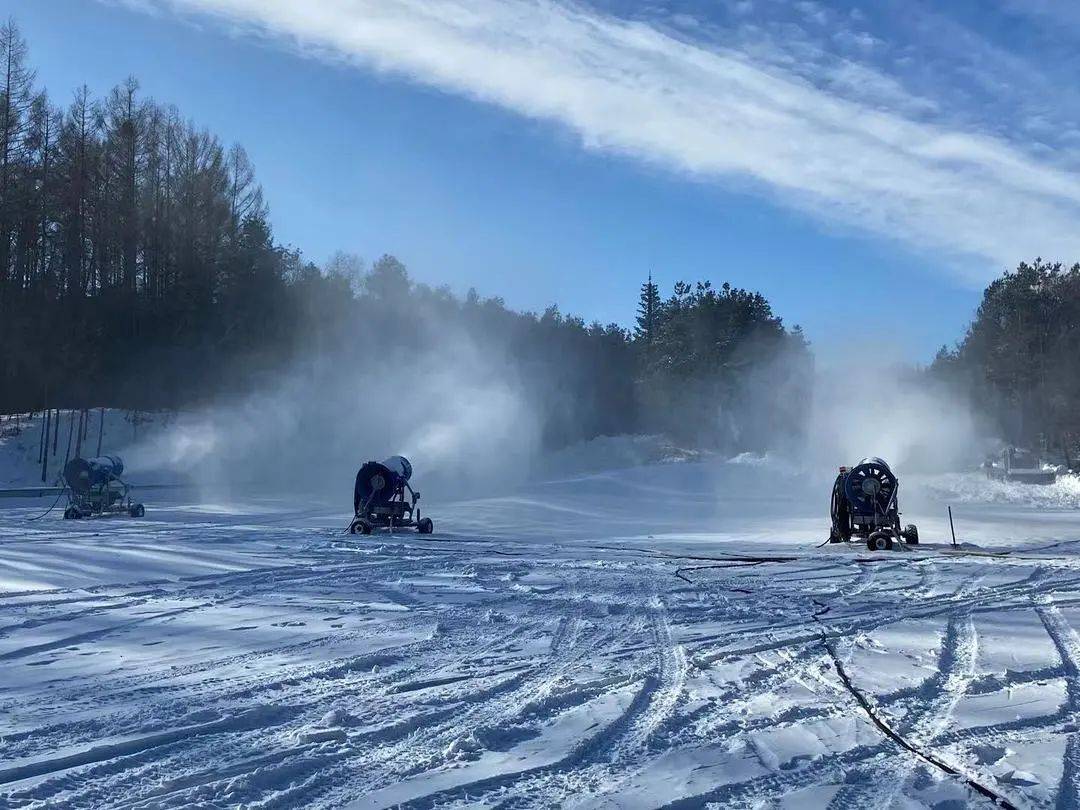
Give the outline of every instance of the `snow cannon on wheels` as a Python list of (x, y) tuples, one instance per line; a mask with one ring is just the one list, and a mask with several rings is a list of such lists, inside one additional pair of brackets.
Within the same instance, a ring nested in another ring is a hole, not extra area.
[(89, 459), (74, 458), (65, 465), (63, 475), (68, 494), (68, 505), (64, 513), (64, 519), (76, 519), (87, 518), (95, 515), (127, 513), (132, 517), (142, 517), (145, 513), (145, 505), (131, 501), (130, 493), (131, 487), (121, 479), (125, 466), (120, 456), (108, 455)]
[(897, 498), (898, 480), (886, 462), (876, 457), (862, 459), (854, 468), (840, 467), (832, 490), (831, 503), (831, 518), (832, 524), (829, 543), (849, 542), (853, 536), (865, 539), (869, 550), (887, 550), (902, 541), (910, 545), (918, 545), (919, 539), (917, 527), (911, 523), (901, 528)]
[(364, 464), (357, 473), (354, 491), (354, 517), (349, 528), (351, 534), (371, 534), (375, 528), (388, 528), (391, 532), (396, 528), (414, 528), (421, 534), (432, 534), (433, 522), (429, 517), (421, 517), (418, 505), (420, 494), (412, 489), (409, 482), (412, 475), (412, 466), (404, 456), (393, 456), (381, 462), (370, 461)]

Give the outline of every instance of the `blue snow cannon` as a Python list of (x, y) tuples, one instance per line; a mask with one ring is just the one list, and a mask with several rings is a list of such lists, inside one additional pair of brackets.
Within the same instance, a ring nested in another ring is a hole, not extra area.
[(410, 462), (404, 456), (396, 455), (388, 458), (381, 462), (369, 461), (362, 465), (357, 474), (354, 487), (354, 516), (349, 528), (351, 534), (371, 534), (375, 528), (387, 528), (392, 532), (394, 528), (414, 528), (421, 534), (432, 534), (434, 521), (427, 517), (421, 517), (418, 504), (420, 496), (410, 485), (413, 470)]
[(901, 528), (897, 496), (899, 485), (898, 479), (886, 462), (878, 457), (868, 457), (851, 468), (842, 465), (833, 486), (831, 500), (831, 527), (829, 543), (849, 542), (855, 536), (866, 540), (869, 550), (888, 550), (900, 541), (917, 546), (919, 539), (917, 527), (911, 523)]
[(65, 464), (62, 475), (67, 488), (69, 504), (64, 513), (64, 519), (79, 519), (103, 514), (127, 512), (131, 517), (142, 517), (146, 512), (143, 504), (133, 502), (130, 497), (130, 486), (121, 479), (125, 467), (120, 456), (107, 455), (87, 459), (76, 457)]
[(88, 459), (74, 458), (65, 465), (63, 476), (66, 483), (72, 490), (80, 492), (88, 492), (92, 488), (101, 486), (114, 479), (119, 479), (125, 469), (122, 459), (112, 454)]

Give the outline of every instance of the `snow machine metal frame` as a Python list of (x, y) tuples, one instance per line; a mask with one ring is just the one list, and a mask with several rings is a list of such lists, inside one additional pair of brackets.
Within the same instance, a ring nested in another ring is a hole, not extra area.
[(862, 459), (854, 468), (842, 466), (833, 486), (830, 507), (831, 520), (830, 543), (849, 542), (854, 536), (865, 540), (869, 550), (887, 550), (902, 541), (908, 545), (917, 545), (919, 541), (918, 529), (913, 523), (901, 527), (898, 497), (899, 482), (885, 461), (876, 457)]
[(64, 519), (69, 520), (127, 513), (130, 517), (139, 518), (145, 515), (144, 504), (133, 501), (130, 494), (132, 487), (121, 478), (124, 466), (119, 456), (103, 456), (89, 459), (75, 457), (64, 466), (63, 475), (69, 502), (63, 514)]
[(419, 506), (420, 494), (412, 488), (409, 482), (412, 472), (411, 464), (403, 456), (394, 456), (382, 462), (369, 461), (362, 466), (357, 474), (354, 492), (354, 517), (349, 526), (350, 534), (370, 534), (377, 528), (386, 528), (392, 533), (395, 528), (414, 528), (421, 534), (430, 534), (434, 531), (433, 521), (428, 517), (421, 517)]

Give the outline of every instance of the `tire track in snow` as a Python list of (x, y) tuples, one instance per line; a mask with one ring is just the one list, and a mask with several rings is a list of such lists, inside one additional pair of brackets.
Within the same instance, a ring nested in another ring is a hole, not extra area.
[[(398, 779), (445, 761), (445, 753), (466, 728), (471, 734), (488, 727), (498, 727), (521, 712), (521, 706), (535, 705), (542, 706), (550, 683), (557, 681), (562, 671), (574, 664), (592, 635), (582, 632), (586, 625), (578, 613), (561, 617), (552, 636), (548, 659), (545, 664), (514, 675), (492, 688), (485, 687), (452, 702), (444, 708), (427, 711), (422, 717), (396, 724), (368, 735), (359, 752), (355, 747), (361, 741), (354, 737), (351, 746), (335, 753), (314, 752), (299, 760), (286, 760), (262, 771), (258, 790), (276, 798), (271, 804), (294, 805), (311, 803), (317, 796), (319, 803), (334, 803), (332, 796), (348, 787), (350, 794), (369, 789), (395, 774)], [(515, 629), (478, 649), (472, 648), (466, 657), (483, 657), (491, 647), (502, 644), (521, 629)], [(430, 758), (423, 766), (416, 764), (418, 752), (427, 750)], [(363, 771), (378, 779), (363, 787)], [(449, 665), (444, 658), (435, 671), (448, 669)], [(569, 702), (589, 699), (585, 693)], [(200, 785), (200, 795), (205, 795), (206, 785)], [(404, 762), (404, 768), (394, 762)], [(177, 800), (183, 804), (183, 794)]]
[[(943, 609), (964, 612), (982, 612), (992, 610), (1027, 608), (1030, 604), (1030, 598), (1044, 590), (1046, 568), (1033, 572), (1023, 580), (1003, 586), (982, 587), (981, 579), (986, 575), (977, 571), (968, 577), (955, 592), (935, 599), (929, 610), (925, 609), (925, 600), (913, 602), (922, 606), (916, 611), (896, 610), (895, 604), (891, 602), (878, 605), (870, 617), (872, 626), (883, 626), (899, 620), (936, 615)], [(832, 627), (828, 634), (830, 638), (838, 638), (859, 630), (850, 617), (846, 620), (831, 621), (832, 626), (840, 623), (840, 627)], [(770, 649), (780, 649), (804, 642), (802, 636), (785, 642), (766, 644)], [(1054, 587), (1067, 587), (1075, 583), (1069, 578), (1059, 578)], [(866, 614), (864, 609), (857, 620), (865, 625)], [(935, 738), (942, 729), (931, 729)], [(754, 650), (760, 649), (761, 645), (755, 645)], [(849, 625), (848, 629), (842, 628), (845, 623)], [(950, 701), (954, 707), (956, 701)]]
[[(41, 784), (35, 788), (34, 795), (38, 797), (56, 796), (62, 791), (70, 794), (70, 798), (62, 802), (55, 798), (50, 799), (51, 806), (96, 807), (103, 798), (117, 795), (118, 791), (128, 788), (136, 792), (163, 779), (170, 779), (185, 771), (184, 764), (190, 761), (201, 767), (210, 761), (228, 763), (239, 759), (250, 758), (276, 744), (273, 739), (279, 733), (272, 729), (269, 738), (261, 728), (251, 728), (248, 733), (223, 742), (216, 739), (185, 745), (177, 750), (167, 749), (156, 750), (141, 758), (130, 758), (113, 763), (110, 767)], [(296, 717), (306, 709), (310, 712), (312, 707), (292, 703), (291, 710)], [(319, 762), (320, 767), (333, 764), (333, 759), (324, 756)], [(189, 799), (180, 799), (177, 806), (183, 807), (190, 806)], [(328, 706), (314, 710), (317, 715), (326, 711)], [(330, 701), (336, 701), (337, 694), (326, 695)], [(402, 735), (409, 733), (410, 729), (402, 729)]]
[(611, 759), (616, 765), (624, 758), (630, 759), (645, 750), (653, 737), (670, 718), (685, 688), (688, 664), (684, 647), (674, 641), (669, 614), (662, 598), (656, 595), (650, 610), (651, 631), (655, 648), (655, 673), (656, 689), (647, 708), (634, 722), (617, 749), (612, 752)]
[(141, 624), (173, 617), (210, 606), (208, 604), (185, 606), (185, 607), (137, 618), (108, 627), (85, 632), (38, 644), (25, 646), (0, 654), (0, 662), (15, 660), (51, 650), (97, 640), (106, 636), (125, 631)]
[[(288, 806), (307, 802), (318, 796), (320, 803), (336, 804), (334, 797), (344, 792), (343, 800), (442, 765), (451, 761), (460, 742), (488, 728), (498, 728), (520, 714), (523, 706), (544, 705), (543, 696), (530, 705), (529, 696), (544, 691), (544, 680), (551, 680), (545, 672), (525, 672), (508, 682), (510, 688), (488, 693), (477, 693), (467, 704), (455, 703), (448, 707), (429, 711), (422, 719), (410, 720), (397, 732), (397, 726), (379, 733), (371, 741), (382, 748), (364, 753), (362, 759), (356, 750), (347, 751), (330, 769), (323, 766), (301, 770), (305, 777), (300, 783), (287, 786), (276, 799)], [(588, 694), (575, 695), (569, 704), (588, 699)], [(556, 700), (552, 708), (558, 711), (566, 707)], [(357, 782), (357, 765), (362, 766), (361, 780)], [(296, 772), (293, 768), (289, 775), (294, 776)]]
[[(560, 794), (579, 801), (583, 795), (596, 793), (599, 784), (609, 791), (639, 770), (650, 757), (650, 743), (671, 719), (677, 704), (684, 692), (688, 666), (684, 647), (674, 642), (668, 610), (661, 596), (654, 591), (643, 605), (652, 641), (651, 661), (630, 704), (623, 713), (589, 741), (584, 742), (560, 762), (501, 779), (461, 787), (445, 796), (439, 796), (438, 801), (450, 800), (460, 794), (474, 798), (490, 795), (493, 800), (515, 806), (514, 795), (543, 795)], [(627, 683), (619, 680), (615, 685), (622, 687)]]
[(959, 778), (975, 792), (983, 796), (998, 806), (1011, 810), (1016, 810), (1016, 806), (1007, 799), (981, 783), (927, 751), (916, 746), (896, 731), (879, 715), (866, 695), (855, 687), (825, 629), (820, 617), (829, 610), (828, 606), (819, 604), (821, 609), (813, 615), (822, 625), (821, 639), (832, 660), (833, 666), (844, 685), (866, 715), (882, 734), (894, 743), (947, 774)]
[[(830, 634), (834, 636), (845, 635), (858, 628), (866, 632), (891, 624), (912, 619), (933, 617), (943, 612), (964, 608), (975, 610), (986, 605), (986, 596), (994, 596), (994, 605), (999, 606), (1010, 599), (1021, 600), (1018, 604), (1027, 605), (1026, 599), (1042, 592), (1044, 587), (1042, 578), (1029, 577), (1015, 583), (982, 588), (974, 587), (974, 580), (982, 579), (983, 575), (973, 573), (960, 587), (961, 595), (949, 594), (918, 600), (898, 599), (894, 602), (885, 602), (869, 613), (864, 607), (854, 614), (846, 615), (836, 610), (829, 616)], [(812, 620), (807, 618), (794, 624), (790, 629), (804, 631), (783, 639), (773, 639), (733, 648), (729, 647), (710, 651), (700, 650), (693, 656), (696, 666), (706, 666), (717, 661), (809, 643), (817, 643), (820, 634)], [(760, 590), (768, 590), (768, 580), (761, 582)], [(1061, 585), (1080, 583), (1078, 579)], [(749, 631), (745, 637), (753, 637), (754, 631)], [(785, 598), (791, 592), (784, 589)]]
[[(179, 689), (194, 694), (199, 694), (200, 690), (204, 693), (200, 695), (201, 702), (205, 705), (206, 699), (209, 696), (205, 694), (205, 688), (208, 681), (202, 681), (178, 686)], [(246, 653), (232, 657), (238, 664), (246, 661), (250, 661), (251, 653)], [(57, 734), (57, 740), (64, 739), (64, 729), (61, 727), (53, 727), (53, 733)], [(276, 647), (267, 651), (263, 651), (263, 655), (275, 655), (281, 652), (282, 647)], [(349, 671), (356, 667), (351, 661), (346, 667), (337, 668), (339, 674)], [(318, 676), (326, 674), (318, 668), (314, 668), (314, 671), (307, 674)], [(215, 667), (221, 666), (221, 658), (209, 665), (212, 672)], [(274, 681), (273, 686), (277, 687), (276, 691), (280, 691), (280, 681)], [(305, 642), (303, 646), (309, 645), (313, 643), (318, 644), (322, 642), (317, 639), (313, 642)], [(161, 677), (157, 674), (152, 674), (146, 677), (155, 678)], [(136, 724), (140, 724), (145, 723), (145, 719), (136, 721)], [(100, 695), (91, 702), (95, 703), (99, 701)], [(234, 693), (230, 700), (234, 700), (238, 697)], [(260, 673), (261, 677), (265, 678), (267, 673)], [(65, 779), (65, 784), (70, 785), (70, 780)], [(250, 697), (250, 694), (243, 694), (242, 697)], [(296, 679), (298, 682), (305, 680), (304, 678)], [(215, 752), (208, 752), (212, 758)], [(315, 677), (311, 679), (316, 681), (321, 678)], [(170, 675), (175, 674), (170, 671)], [(250, 690), (245, 690), (245, 692), (250, 692)], [(201, 666), (196, 669), (202, 669)]]
[[(598, 690), (587, 684), (564, 689), (562, 683), (565, 674), (578, 664), (581, 656), (595, 650), (599, 630), (585, 619), (579, 604), (570, 614), (559, 618), (550, 641), (548, 658), (512, 693), (507, 693), (497, 705), (478, 705), (475, 712), (453, 716), (451, 721), (424, 731), (423, 744), (436, 753), (421, 766), (415, 765), (407, 769), (401, 776), (414, 775), (446, 763), (448, 754), (464, 739), (479, 732), (483, 735), (487, 729), (497, 729), (518, 720), (539, 721), (585, 702), (604, 692), (624, 684), (629, 679), (621, 679), (613, 683), (602, 683)], [(572, 582), (564, 582), (567, 600), (572, 604), (576, 603), (576, 585)], [(415, 740), (411, 738), (406, 756), (416, 758), (412, 748)]]
[[(327, 675), (331, 677), (360, 668), (384, 655), (384, 651), (361, 657), (364, 661), (350, 661), (346, 664), (331, 667), (329, 672), (315, 668), (307, 673), (308, 677), (292, 677), (287, 679), (302, 687), (320, 686), (315, 694), (309, 694), (302, 689), (288, 696), (288, 700), (297, 712), (304, 711), (318, 715), (326, 712), (329, 706), (318, 707), (320, 702), (332, 704), (341, 700), (342, 690), (329, 685), (323, 689), (321, 685)], [(228, 762), (235, 758), (250, 757), (266, 747), (257, 740), (242, 736), (224, 748), (218, 741), (208, 742), (205, 750), (199, 750), (199, 746), (189, 747), (179, 752), (184, 760), (201, 756), (203, 762), (209, 761)], [(160, 779), (175, 776), (175, 770), (171, 774), (166, 768), (172, 769), (178, 764), (168, 751), (165, 758), (153, 766), (153, 770), (161, 773)], [(79, 793), (84, 796), (94, 796), (100, 793), (100, 788), (89, 783), (79, 786)], [(390, 691), (397, 679), (369, 678), (373, 685), (380, 682), (385, 690)], [(147, 778), (144, 773), (134, 772), (128, 780), (135, 789)], [(106, 789), (122, 787), (123, 782), (110, 775), (105, 785)], [(318, 766), (323, 767), (333, 764), (334, 758), (322, 757)], [(408, 673), (419, 671), (421, 665), (416, 664), (405, 669)], [(278, 681), (271, 681), (263, 685), (271, 689)], [(243, 697), (249, 698), (256, 693), (246, 690)], [(278, 702), (286, 697), (276, 690)], [(229, 704), (238, 698), (234, 695), (224, 702)], [(57, 786), (53, 790), (63, 787), (70, 791), (71, 785)], [(413, 730), (406, 728), (401, 731), (403, 736)], [(81, 800), (74, 806), (86, 806), (85, 802)], [(440, 648), (436, 652), (436, 656), (446, 652)], [(180, 806), (185, 806), (186, 802), (181, 800)], [(92, 800), (88, 806), (95, 806)]]
[[(253, 659), (273, 657), (288, 650), (289, 646), (280, 646), (223, 658), (207, 656), (192, 664), (181, 665), (170, 670), (171, 684), (163, 684), (158, 674), (141, 672), (128, 676), (125, 682), (132, 693), (138, 691), (140, 684), (147, 684), (142, 693), (163, 696), (166, 691), (184, 694), (192, 691), (190, 677), (201, 672), (218, 670), (235, 663), (250, 663)], [(96, 694), (91, 702), (94, 709), (100, 708), (108, 701), (128, 699), (128, 693), (118, 685), (106, 695)], [(216, 587), (224, 576), (232, 578), (235, 584), (251, 585), (250, 572), (231, 572), (225, 575), (202, 579), (212, 581)], [(343, 637), (339, 635), (301, 641), (291, 646), (292, 651), (301, 652), (305, 649), (321, 646), (332, 639)], [(274, 568), (256, 572), (260, 577), (269, 573), (271, 577), (261, 584), (271, 588), (279, 585), (281, 568)], [(63, 639), (63, 644), (93, 641), (100, 637), (94, 633), (103, 632), (107, 634), (116, 631), (117, 627), (104, 631), (94, 631), (90, 634)], [(74, 706), (84, 701), (86, 691), (78, 686), (72, 688), (67, 698)], [(234, 593), (227, 597), (201, 607), (216, 607), (243, 598), (249, 594)], [(190, 588), (186, 586), (174, 592), (161, 591), (163, 597), (172, 601), (189, 594)], [(293, 581), (303, 580), (316, 575), (309, 569), (291, 572)], [(221, 694), (218, 699), (245, 697), (246, 687), (232, 694)], [(346, 573), (350, 573), (350, 569), (369, 568), (369, 564), (346, 567)], [(197, 684), (204, 689), (211, 681), (205, 680)], [(57, 695), (52, 695), (49, 699), (55, 701)]]
[(1066, 687), (1066, 701), (1062, 709), (1063, 718), (1074, 728), (1068, 734), (1062, 765), (1062, 774), (1058, 788), (1057, 807), (1062, 808), (1080, 808), (1080, 732), (1075, 731), (1075, 725), (1080, 715), (1080, 638), (1056, 605), (1048, 598), (1035, 609), (1062, 662), (1062, 674)]
[(656, 810), (701, 810), (709, 805), (721, 807), (750, 806), (755, 807), (766, 806), (763, 800), (787, 794), (809, 785), (824, 784), (840, 779), (845, 768), (881, 756), (889, 751), (888, 744), (880, 743), (873, 745), (859, 745), (837, 754), (815, 758), (799, 768), (789, 771), (774, 771), (767, 774), (740, 781), (727, 782), (694, 794), (678, 798), (659, 806)]
[(76, 753), (53, 758), (45, 758), (22, 764), (0, 768), (0, 785), (114, 759), (178, 741), (205, 735), (244, 730), (255, 727), (284, 722), (293, 714), (288, 710), (278, 707), (264, 707), (264, 710), (253, 710), (212, 722), (179, 728), (114, 743), (104, 743)]
[[(614, 566), (549, 558), (524, 570), (550, 580), (550, 570), (560, 570), (588, 594), (585, 613), (577, 613), (565, 593), (509, 587), (495, 578), (500, 566), (490, 565), (492, 593), (443, 600), (430, 584), (433, 574), (442, 575), (443, 559), (396, 556), (384, 564), (373, 562), (382, 552), (370, 550), (363, 564), (342, 575), (333, 563), (303, 564), (295, 576), (241, 574), (230, 580), (201, 585), (187, 595), (232, 594), (261, 605), (285, 588), (300, 595), (326, 593), (341, 602), (362, 586), (397, 582), (428, 618), (381, 618), (370, 627), (404, 629), (437, 619), (446, 626), (435, 639), (397, 648), (399, 659), (374, 675), (365, 656), (348, 656), (322, 664), (318, 645), (341, 642), (347, 648), (356, 636), (347, 631), (330, 634), (311, 644), (276, 646), (262, 657), (229, 656), (190, 664), (186, 683), (178, 684), (166, 666), (141, 675), (141, 680), (108, 677), (97, 681), (123, 711), (144, 702), (156, 711), (184, 701), (200, 706), (273, 698), (301, 711), (296, 723), (232, 734), (204, 735), (55, 775), (52, 792), (36, 801), (39, 805), (97, 807), (122, 801), (141, 807), (239, 804), (328, 807), (409, 770), (417, 751), (441, 753), (445, 743), (470, 730), (521, 723), (540, 727), (587, 697), (626, 688), (632, 716), (605, 726), (592, 748), (582, 739), (572, 755), (536, 774), (503, 774), (474, 790), (441, 794), (441, 799), (487, 803), (504, 800), (508, 806), (552, 806), (575, 796), (604, 795), (605, 782), (624, 769), (650, 764), (661, 750), (691, 749), (704, 741), (684, 724), (725, 737), (835, 713), (838, 704), (828, 691), (776, 717), (750, 716), (741, 729), (715, 705), (683, 711), (671, 692), (664, 632), (641, 585), (657, 576), (657, 565)], [(836, 563), (803, 574), (787, 571), (781, 580), (735, 574), (753, 585), (753, 599), (708, 594), (697, 604), (680, 603), (688, 588), (665, 592), (667, 636), (701, 637), (697, 624), (731, 647), (751, 647), (768, 633), (774, 654), (750, 653), (732, 669), (745, 676), (746, 695), (764, 696), (788, 679), (814, 677), (819, 636), (800, 641), (812, 624), (792, 621), (792, 595), (824, 592)], [(1007, 609), (1027, 598), (1032, 586), (984, 587), (984, 583), (930, 602), (906, 599), (918, 583), (904, 584), (904, 567), (891, 562), (863, 580), (858, 609), (837, 607), (829, 638), (838, 639), (867, 628), (913, 617), (911, 607), (928, 616), (959, 609)], [(741, 804), (840, 778), (843, 769), (894, 750), (884, 742), (796, 764), (789, 771), (713, 789), (701, 795), (726, 804)], [(297, 745), (295, 734), (335, 704), (335, 696), (367, 718), (397, 712), (396, 720), (366, 736), (345, 726), (346, 740)], [(510, 616), (524, 631), (513, 651), (501, 650), (500, 634), (482, 625), (488, 604)], [(535, 634), (541, 630), (554, 637), (553, 647), (574, 679), (562, 678), (546, 663)], [(45, 710), (60, 690), (71, 697), (89, 681), (26, 693)], [(76, 725), (54, 727), (49, 744), (59, 747)], [(588, 602), (621, 606), (624, 612), (601, 616)], [(155, 796), (151, 791), (161, 780), (169, 780), (169, 792)], [(797, 672), (771, 664), (788, 655)], [(170, 585), (161, 590), (161, 599), (175, 599), (179, 592)], [(1056, 575), (1054, 588), (1068, 588), (1068, 575)], [(580, 666), (597, 670), (585, 681), (577, 670)], [(167, 678), (171, 691), (154, 691)], [(95, 771), (94, 779), (84, 779), (80, 771)], [(754, 613), (767, 617), (750, 626)], [(273, 656), (297, 660), (281, 665)], [(715, 679), (726, 688), (726, 672)], [(122, 681), (127, 692), (112, 691)]]
[[(917, 688), (917, 696), (901, 721), (889, 721), (896, 733), (921, 750), (927, 750), (947, 728), (956, 706), (965, 694), (974, 676), (978, 650), (977, 634), (969, 611), (961, 610), (950, 614), (937, 660), (937, 672)], [(891, 808), (919, 762), (908, 758), (895, 769), (883, 775), (879, 773), (873, 784), (847, 785), (838, 792), (829, 806), (835, 810), (846, 808)], [(875, 710), (887, 716), (880, 706), (875, 706)]]
[[(161, 796), (145, 795), (130, 802), (135, 807), (189, 807), (196, 803), (208, 802), (233, 803), (229, 794), (245, 796), (244, 803), (251, 806), (270, 800), (283, 806), (308, 806), (315, 803), (326, 804), (326, 795), (349, 780), (355, 781), (368, 771), (387, 766), (390, 752), (404, 750), (416, 740), (430, 724), (442, 724), (453, 715), (455, 709), (434, 709), (422, 716), (413, 716), (372, 731), (338, 737), (332, 728), (324, 744), (292, 746), (283, 756), (257, 762), (257, 773), (243, 769), (242, 764), (269, 748), (257, 739), (242, 740), (243, 746), (224, 758), (216, 747), (206, 750), (199, 764), (205, 766), (206, 761), (222, 761), (225, 767), (187, 771), (181, 779), (165, 770), (161, 778), (171, 778), (179, 784)], [(518, 674), (472, 692), (466, 702), (482, 702), (517, 687), (524, 675)]]

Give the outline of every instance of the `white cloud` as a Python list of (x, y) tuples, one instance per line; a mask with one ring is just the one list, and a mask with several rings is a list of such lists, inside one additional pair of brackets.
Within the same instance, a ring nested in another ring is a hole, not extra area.
[(285, 0), (159, 0), (175, 9), (213, 15), (267, 34), (288, 38), (308, 52), (384, 71), (570, 128), (587, 148), (629, 156), (700, 177), (739, 181), (825, 220), (902, 240), (919, 249), (949, 254), (977, 282), (1022, 259), (1039, 254), (1071, 260), (1080, 256), (1080, 184), (1077, 176), (997, 138), (912, 118), (910, 109), (891, 109), (838, 96), (774, 65), (753, 62), (745, 53), (678, 39), (642, 22), (628, 22), (551, 0), (326, 0), (303, 4)]
[(1004, 0), (1002, 6), (1011, 13), (1039, 18), (1048, 25), (1055, 26), (1064, 26), (1074, 29), (1080, 28), (1080, 9), (1075, 4), (1058, 0)]
[(156, 0), (98, 0), (104, 4), (121, 7), (132, 11), (136, 11), (154, 15), (159, 12), (160, 7)]
[(801, 0), (795, 3), (796, 9), (808, 20), (820, 25), (825, 25), (828, 21), (828, 16), (826, 12), (818, 3), (811, 0)]
[(865, 31), (841, 29), (834, 34), (834, 39), (841, 45), (850, 49), (868, 52), (882, 45), (882, 41)]
[(915, 117), (920, 117), (940, 111), (939, 105), (933, 100), (912, 95), (894, 78), (865, 66), (861, 63), (844, 60), (817, 67), (815, 71), (816, 84), (847, 98), (875, 109), (885, 109)]

